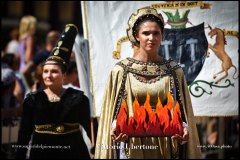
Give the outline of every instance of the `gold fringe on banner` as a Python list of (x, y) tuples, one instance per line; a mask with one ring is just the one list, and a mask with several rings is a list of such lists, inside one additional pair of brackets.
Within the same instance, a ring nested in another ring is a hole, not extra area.
[(225, 36), (237, 36), (235, 37), (239, 38), (239, 35), (238, 31), (228, 30), (223, 29)]
[(113, 51), (113, 58), (116, 59), (120, 59), (121, 55), (120, 57), (121, 49), (121, 44), (124, 42), (130, 41), (129, 40), (127, 36), (125, 37), (123, 37), (118, 40), (116, 50), (117, 51)]
[(200, 7), (200, 9), (210, 9), (211, 5), (212, 4), (206, 3), (201, 2), (203, 1), (170, 1), (166, 3), (159, 3), (151, 5), (149, 6), (156, 9), (174, 9), (189, 8)]

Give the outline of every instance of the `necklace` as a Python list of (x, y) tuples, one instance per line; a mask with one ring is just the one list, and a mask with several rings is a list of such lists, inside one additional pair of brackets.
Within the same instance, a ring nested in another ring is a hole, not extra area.
[(56, 102), (60, 101), (61, 98), (60, 98), (55, 95), (52, 96), (54, 97), (49, 98), (49, 101), (52, 102)]
[(62, 94), (64, 93), (64, 88), (60, 93), (59, 95), (54, 94), (50, 96), (49, 97), (49, 101), (52, 102), (59, 102), (61, 99)]

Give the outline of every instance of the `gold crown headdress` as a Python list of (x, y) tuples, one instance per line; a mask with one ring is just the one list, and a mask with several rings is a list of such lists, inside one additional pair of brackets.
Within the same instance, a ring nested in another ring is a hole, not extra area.
[(135, 45), (139, 46), (139, 42), (136, 40), (135, 36), (136, 34), (134, 28), (138, 21), (142, 19), (143, 17), (144, 16), (149, 17), (147, 16), (152, 16), (154, 18), (159, 22), (160, 22), (161, 26), (160, 26), (162, 34), (163, 34), (164, 24), (164, 20), (161, 14), (157, 12), (157, 10), (153, 8), (147, 7), (146, 8), (142, 8), (137, 10), (137, 12), (132, 14), (129, 19), (128, 22), (129, 29), (128, 27), (127, 32), (127, 34), (130, 41)]

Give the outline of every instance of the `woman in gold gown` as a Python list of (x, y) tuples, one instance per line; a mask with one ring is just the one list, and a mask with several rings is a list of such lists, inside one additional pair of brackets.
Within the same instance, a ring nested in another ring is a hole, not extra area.
[[(183, 71), (172, 59), (167, 60), (157, 54), (161, 43), (164, 32), (164, 21), (162, 15), (152, 8), (142, 8), (130, 16), (128, 23), (129, 27), (127, 30), (128, 37), (136, 49), (138, 47), (137, 53), (131, 58), (126, 58), (115, 65), (110, 74), (105, 91), (103, 106), (100, 119), (97, 138), (95, 154), (95, 158), (133, 158), (133, 159), (137, 158), (141, 159), (152, 158), (164, 159), (169, 158), (201, 158), (201, 152), (199, 146), (199, 142), (197, 130), (194, 120), (194, 117), (188, 88)], [(174, 99), (174, 101), (179, 103), (183, 122), (183, 135), (179, 135), (177, 134), (170, 137), (154, 136), (131, 137), (124, 133), (116, 134), (116, 121), (123, 99), (126, 101), (128, 115), (129, 117), (134, 115), (134, 109), (133, 102), (136, 97), (140, 105), (145, 103), (147, 92), (150, 96), (150, 104), (154, 110), (158, 101), (158, 97), (160, 98), (163, 106), (167, 103), (168, 99), (167, 95), (169, 91)]]

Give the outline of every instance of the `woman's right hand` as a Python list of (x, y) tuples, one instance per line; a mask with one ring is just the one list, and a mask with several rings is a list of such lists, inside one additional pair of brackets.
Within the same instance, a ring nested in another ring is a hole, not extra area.
[(120, 133), (117, 137), (116, 132), (116, 120), (114, 120), (112, 124), (111, 131), (111, 135), (112, 139), (116, 142), (121, 142), (122, 141), (123, 142), (127, 140), (128, 139), (128, 135), (123, 133)]

